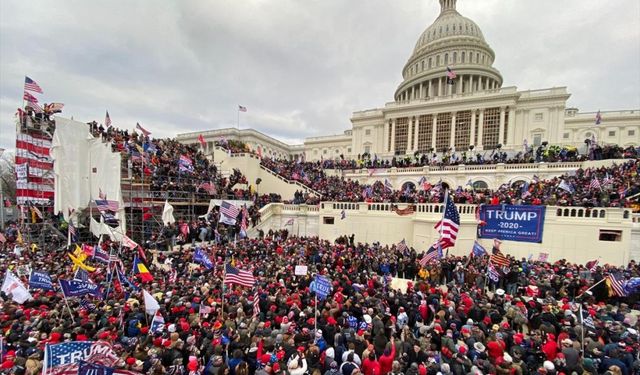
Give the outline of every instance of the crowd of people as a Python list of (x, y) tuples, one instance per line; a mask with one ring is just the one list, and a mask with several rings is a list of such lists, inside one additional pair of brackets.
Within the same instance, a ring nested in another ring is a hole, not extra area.
[[(450, 187), (456, 203), (484, 204), (518, 204), (599, 207), (626, 207), (632, 202), (627, 198), (636, 196), (640, 191), (640, 158), (607, 167), (579, 169), (575, 172), (550, 179), (542, 180), (535, 177), (532, 182), (524, 182), (506, 183), (496, 189), (473, 188), (473, 181), (469, 180), (465, 186)], [(320, 194), (321, 198), (310, 194), (298, 193), (294, 199), (295, 203), (315, 204), (320, 199), (327, 201), (356, 202), (427, 203), (437, 202), (438, 195), (443, 186), (439, 183), (425, 181), (421, 183), (409, 184), (399, 189), (393, 189), (380, 180), (372, 184), (362, 184), (355, 180), (334, 176), (327, 176), (321, 162), (307, 162), (293, 163), (262, 158), (262, 165), (288, 179), (299, 181)]]
[(202, 199), (206, 199), (214, 197), (228, 199), (249, 199), (252, 195), (246, 177), (237, 169), (233, 170), (228, 177), (224, 177), (213, 162), (208, 159), (199, 147), (183, 144), (174, 139), (169, 138), (163, 139), (152, 138), (141, 130), (133, 131), (119, 129), (112, 126), (106, 128), (96, 122), (90, 122), (89, 126), (92, 133), (95, 137), (101, 137), (104, 142), (110, 142), (114, 152), (120, 152), (123, 156), (126, 173), (130, 173), (137, 182), (149, 183), (149, 191), (164, 198), (175, 199), (188, 198), (193, 194)]
[[(44, 368), (44, 346), (73, 341), (106, 341), (119, 359), (112, 367), (133, 374), (248, 375), (311, 375), (564, 374), (634, 374), (640, 370), (637, 310), (640, 306), (637, 293), (640, 270), (639, 264), (587, 266), (561, 260), (551, 263), (509, 257), (506, 243), (501, 245), (511, 264), (499, 270), (498, 282), (487, 277), (489, 256), (444, 256), (425, 265), (420, 262), (422, 255), (405, 246), (357, 243), (354, 236), (339, 238), (333, 243), (315, 238), (290, 236), (286, 231), (271, 231), (256, 238), (236, 240), (221, 236), (199, 238), (194, 247), (167, 251), (122, 250), (107, 238), (97, 244), (103, 251), (118, 255), (108, 267), (88, 257), (85, 263), (98, 269), (88, 275), (89, 282), (100, 285), (105, 298), (82, 297), (64, 299), (57, 281), (75, 278), (74, 263), (61, 249), (29, 247), (8, 233), (0, 254), (1, 276), (10, 271), (27, 286), (30, 270), (49, 273), (55, 290), (31, 289), (32, 298), (22, 303), (14, 302), (10, 291), (0, 292), (3, 341), (0, 374), (39, 374)], [(153, 326), (154, 316), (144, 313), (147, 306), (141, 290), (148, 292), (158, 303), (164, 325)], [(626, 282), (630, 289), (627, 297), (616, 296), (603, 280), (610, 275)], [(256, 281), (246, 286), (223, 282), (230, 273), (240, 270), (249, 271)], [(314, 293), (315, 274), (328, 279), (332, 288), (325, 297)], [(130, 272), (134, 261), (146, 258), (151, 279)], [(307, 272), (296, 276), (296, 266), (307, 265)], [(112, 279), (116, 267), (125, 277)], [(211, 262), (202, 261), (203, 252)]]

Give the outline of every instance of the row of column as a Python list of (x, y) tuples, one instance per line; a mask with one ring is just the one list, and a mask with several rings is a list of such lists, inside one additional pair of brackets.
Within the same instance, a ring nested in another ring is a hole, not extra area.
[(455, 84), (451, 85), (447, 84), (447, 77), (436, 78), (410, 87), (400, 94), (399, 101), (405, 101), (440, 96), (445, 96), (455, 94), (469, 93), (479, 91), (495, 89), (499, 88), (497, 80), (476, 75), (460, 75), (455, 80)]
[[(470, 140), (469, 145), (474, 145), (478, 150), (482, 150), (483, 146), (484, 114), (484, 109), (473, 109), (472, 113), (470, 131)], [(406, 153), (411, 154), (418, 150), (418, 140), (420, 132), (420, 122), (418, 117), (408, 117), (407, 147)], [(508, 123), (505, 123), (506, 113), (506, 108), (501, 106), (499, 121), (499, 138), (498, 143), (506, 145), (508, 137), (505, 137), (505, 126), (513, 133), (515, 112), (513, 109), (509, 109)], [(389, 123), (385, 124), (384, 131), (384, 150), (388, 152), (395, 153), (395, 147), (396, 119), (391, 119), (391, 143), (389, 146)], [(455, 146), (456, 125), (457, 112), (452, 112), (449, 148)], [(434, 113), (432, 116), (432, 121), (431, 148), (436, 149), (437, 120), (438, 114)], [(476, 134), (476, 128), (475, 124), (478, 115), (478, 127), (477, 142), (475, 142)], [(415, 129), (412, 133), (412, 127), (415, 120)]]

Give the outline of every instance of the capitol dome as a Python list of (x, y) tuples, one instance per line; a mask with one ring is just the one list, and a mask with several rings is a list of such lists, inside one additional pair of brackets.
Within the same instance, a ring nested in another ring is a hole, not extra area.
[[(403, 81), (399, 86), (394, 96), (396, 101), (404, 101), (456, 94), (460, 94), (500, 88), (502, 84), (502, 77), (498, 70), (492, 67), (496, 55), (485, 40), (481, 30), (476, 23), (460, 14), (456, 9), (456, 0), (440, 0), (441, 10), (440, 14), (437, 18), (421, 35), (416, 43), (414, 50), (403, 69)], [(447, 84), (447, 66), (456, 74), (453, 85)]]

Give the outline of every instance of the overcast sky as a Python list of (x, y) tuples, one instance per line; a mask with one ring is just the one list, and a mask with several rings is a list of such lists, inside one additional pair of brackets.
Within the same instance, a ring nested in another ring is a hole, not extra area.
[[(103, 121), (107, 109), (115, 126), (133, 128), (138, 121), (158, 137), (173, 136), (177, 133), (236, 126), (238, 104), (249, 108), (240, 118), (240, 127), (251, 127), (288, 142), (299, 142), (305, 137), (340, 133), (350, 128), (350, 115), (354, 111), (379, 107), (393, 100), (393, 92), (401, 81), (401, 70), (422, 32), (439, 14), (438, 0), (335, 0), (149, 1), (125, 0), (95, 1), (45, 1), (1, 0), (0, 5), (0, 147), (15, 148), (14, 114), (21, 101), (24, 74), (30, 76), (44, 89), (41, 102), (65, 102), (64, 116), (83, 121)], [(568, 104), (583, 111), (640, 109), (640, 2), (636, 0), (603, 1), (599, 0), (458, 0), (458, 12), (476, 22), (496, 54), (495, 66), (504, 76), (504, 85), (527, 89), (567, 86), (572, 95)]]

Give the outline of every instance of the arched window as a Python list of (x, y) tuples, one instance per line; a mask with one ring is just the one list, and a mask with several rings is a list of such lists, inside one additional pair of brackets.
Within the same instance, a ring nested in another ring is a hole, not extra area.
[(455, 64), (457, 61), (457, 52), (453, 52), (453, 63)]
[(446, 66), (449, 62), (449, 57), (448, 53), (445, 53), (444, 58), (444, 63)]
[(476, 189), (486, 189), (488, 188), (488, 184), (485, 182), (481, 180), (479, 180), (473, 182), (473, 188)]
[(416, 187), (414, 183), (410, 181), (406, 182), (402, 185), (402, 190), (403, 192), (407, 191), (407, 187), (410, 192), (414, 192), (416, 189)]
[(440, 66), (440, 55), (439, 55), (437, 56), (436, 57), (436, 66)]
[(431, 68), (432, 66), (432, 59), (430, 56), (428, 63), (428, 67)]
[(461, 54), (461, 63), (465, 63), (465, 53), (464, 50)]
[(482, 64), (486, 63), (485, 62), (485, 57), (486, 56), (482, 55)]
[(476, 62), (477, 64), (480, 60), (479, 53), (476, 53)]

